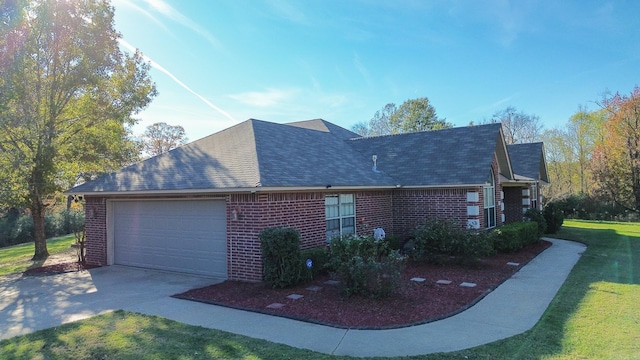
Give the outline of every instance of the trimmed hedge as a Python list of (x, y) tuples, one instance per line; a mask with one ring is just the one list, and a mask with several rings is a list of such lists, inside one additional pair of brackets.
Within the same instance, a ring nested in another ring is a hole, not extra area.
[(259, 237), (261, 244), (263, 263), (263, 280), (273, 287), (283, 288), (293, 286), (305, 279), (305, 273), (301, 256), (300, 245), (300, 236), (297, 230), (290, 228), (267, 228), (260, 233)]
[(532, 221), (530, 222), (520, 222), (507, 224), (493, 230), (494, 236), (494, 246), (497, 251), (502, 252), (513, 252), (518, 250), (539, 240), (539, 228), (537, 222)]
[(537, 223), (538, 231), (538, 236), (541, 236), (547, 232), (547, 222), (544, 215), (542, 211), (535, 209), (529, 209), (524, 213), (524, 218), (530, 221)]
[(441, 262), (445, 259), (452, 257), (458, 262), (464, 265), (473, 265), (480, 259), (486, 257), (495, 253), (493, 243), (493, 235), (487, 232), (461, 228), (459, 224), (448, 220), (430, 219), (416, 229), (414, 241), (415, 245), (412, 255), (415, 260), (431, 262)]

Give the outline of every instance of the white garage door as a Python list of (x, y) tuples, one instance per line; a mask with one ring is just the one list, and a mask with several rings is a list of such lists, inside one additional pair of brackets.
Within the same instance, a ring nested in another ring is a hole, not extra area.
[(224, 200), (167, 200), (165, 201), (131, 201), (113, 202), (114, 238), (114, 262), (118, 264), (226, 278), (227, 274), (226, 253), (226, 209)]

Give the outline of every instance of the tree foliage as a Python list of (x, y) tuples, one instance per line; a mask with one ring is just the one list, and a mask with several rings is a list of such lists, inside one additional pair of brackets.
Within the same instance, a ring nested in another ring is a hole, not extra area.
[(629, 96), (617, 93), (602, 100), (602, 104), (608, 115), (605, 125), (605, 130), (601, 140), (597, 145), (593, 157), (593, 169), (594, 177), (601, 191), (612, 199), (616, 203), (630, 210), (640, 211), (640, 87), (636, 86)]
[(376, 136), (434, 130), (453, 127), (444, 119), (438, 118), (435, 109), (427, 97), (406, 100), (399, 108), (393, 103), (386, 104), (382, 109), (377, 111), (369, 122), (361, 122), (352, 127), (352, 131), (364, 136)]
[(604, 110), (590, 111), (581, 106), (571, 117), (563, 128), (557, 128), (543, 131), (542, 138), (544, 144), (550, 181), (549, 185), (545, 187), (545, 197), (550, 201), (563, 198), (572, 194), (587, 194), (592, 192), (594, 187), (591, 167), (592, 157), (596, 144), (602, 136), (606, 114)]
[(156, 156), (182, 145), (186, 144), (188, 140), (184, 128), (179, 125), (173, 126), (163, 122), (148, 125), (142, 137), (142, 148), (144, 152), (150, 156)]
[(0, 129), (0, 202), (29, 209), (34, 221), (35, 260), (48, 257), (44, 229), (45, 208), (54, 201), (56, 193), (69, 187), (81, 176), (114, 169), (134, 160), (137, 155), (137, 149), (131, 140), (129, 127), (137, 121), (132, 116), (146, 106), (156, 94), (155, 86), (148, 75), (149, 65), (143, 62), (141, 54), (128, 55), (120, 52), (118, 45), (119, 34), (114, 29), (114, 9), (105, 0), (40, 0), (28, 1), (16, 0), (2, 3), (0, 18)]

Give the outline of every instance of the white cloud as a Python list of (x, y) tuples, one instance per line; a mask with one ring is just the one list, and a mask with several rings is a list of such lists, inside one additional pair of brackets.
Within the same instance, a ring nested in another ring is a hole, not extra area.
[(236, 94), (228, 95), (233, 99), (247, 105), (259, 107), (270, 107), (282, 105), (282, 103), (292, 100), (300, 91), (296, 89), (281, 89), (269, 88), (265, 91), (260, 92), (258, 91), (252, 91)]
[[(174, 75), (169, 71), (148, 57), (144, 55), (142, 55), (145, 61), (149, 62), (152, 67), (160, 71), (171, 78), (175, 82), (183, 88), (198, 98), (202, 101), (207, 105), (219, 113), (231, 120), (234, 121), (236, 120), (228, 113), (215, 105), (198, 93), (193, 90), (180, 80)], [(130, 51), (135, 53), (136, 48), (127, 42), (123, 39), (119, 39), (119, 43)]]

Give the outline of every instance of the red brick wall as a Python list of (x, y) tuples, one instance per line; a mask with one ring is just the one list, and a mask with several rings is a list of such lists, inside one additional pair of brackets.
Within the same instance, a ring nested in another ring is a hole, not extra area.
[[(287, 227), (294, 228), (300, 232), (301, 238), (301, 248), (305, 249), (325, 246), (326, 235), (325, 208), (324, 204), (325, 196), (336, 192), (314, 192), (312, 193), (277, 193), (233, 194), (228, 196), (227, 205), (227, 214), (228, 218), (227, 227), (228, 273), (229, 279), (248, 281), (260, 281), (262, 277), (261, 251), (258, 235), (264, 229), (270, 227)], [(384, 192), (344, 192), (356, 194), (356, 219), (366, 218), (367, 223), (370, 228), (383, 227), (388, 233), (392, 226), (392, 193), (388, 191)], [(364, 225), (360, 224), (357, 229), (359, 233), (368, 231)]]
[[(227, 223), (228, 279), (259, 282), (262, 277), (262, 266), (260, 245), (258, 235), (264, 228), (278, 226), (295, 228), (301, 233), (302, 249), (325, 246), (326, 232), (324, 201), (325, 196), (336, 192), (313, 192), (309, 193), (272, 193), (232, 194), (226, 196), (227, 210)], [(467, 223), (467, 206), (472, 204), (467, 202), (467, 192), (478, 192), (482, 203), (482, 188), (465, 188), (463, 189), (424, 189), (418, 190), (404, 189), (381, 191), (349, 192), (344, 193), (354, 193), (356, 198), (356, 222), (365, 217), (365, 222), (358, 225), (358, 234), (367, 233), (378, 227), (382, 227), (388, 235), (410, 236), (417, 225), (432, 217), (453, 219), (465, 227)], [(87, 256), (89, 264), (102, 265), (107, 264), (107, 241), (106, 198), (87, 197), (86, 213), (87, 223)], [(496, 185), (497, 199), (499, 199), (499, 189)], [(499, 205), (496, 204), (499, 222)]]
[(227, 197), (227, 217), (228, 278), (233, 280), (258, 281), (262, 280), (262, 265), (260, 244), (258, 236), (261, 231), (268, 227), (288, 227), (297, 229), (301, 236), (301, 248), (305, 249), (324, 245), (325, 235), (324, 193), (258, 193), (254, 194), (232, 194)]
[(421, 224), (427, 219), (433, 218), (440, 219), (449, 219), (458, 222), (462, 227), (467, 227), (467, 192), (475, 191), (480, 193), (480, 199), (482, 192), (480, 188), (442, 188), (438, 189), (403, 189), (395, 191), (393, 197), (393, 228), (394, 234), (404, 238), (410, 237), (413, 233), (416, 227)]
[(362, 192), (356, 193), (356, 219), (357, 233), (363, 235), (368, 234), (372, 235), (374, 229), (379, 228), (384, 229), (386, 235), (393, 235), (393, 193), (390, 191), (371, 191), (369, 192)]
[(504, 203), (505, 201), (505, 223), (509, 223), (522, 221), (523, 218), (522, 191), (523, 188), (519, 187), (504, 187), (503, 189), (505, 196)]
[(85, 216), (86, 242), (86, 259), (88, 264), (102, 266), (107, 264), (107, 218), (106, 199), (94, 197), (85, 197)]

